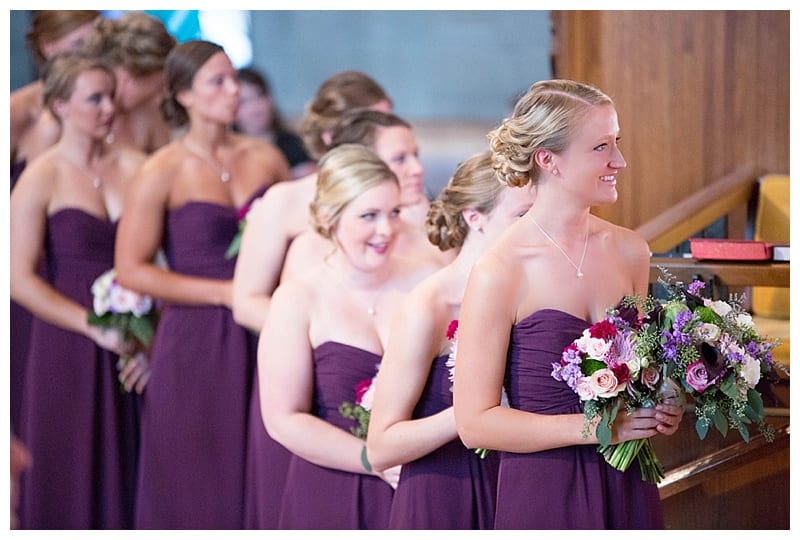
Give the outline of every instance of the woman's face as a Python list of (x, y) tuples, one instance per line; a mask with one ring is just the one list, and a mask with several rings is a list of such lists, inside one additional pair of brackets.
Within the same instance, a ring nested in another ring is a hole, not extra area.
[(333, 229), (334, 238), (342, 251), (355, 267), (368, 271), (381, 267), (389, 258), (399, 226), (400, 196), (397, 185), (390, 181), (385, 181), (359, 195), (345, 207)]
[(226, 124), (231, 124), (235, 121), (239, 102), (239, 84), (236, 76), (236, 72), (227, 55), (223, 52), (218, 52), (209, 58), (195, 74), (190, 89), (179, 94), (180, 103), (192, 114), (205, 117), (211, 120)]
[(258, 136), (269, 132), (272, 120), (272, 101), (270, 97), (262, 93), (258, 86), (245, 82), (240, 82), (240, 91), (239, 104), (237, 112), (236, 125), (239, 130), (246, 134), (254, 136)]
[(536, 187), (530, 183), (523, 187), (507, 187), (503, 189), (498, 197), (498, 200), (493, 210), (487, 215), (482, 227), (484, 234), (488, 240), (493, 240), (503, 232), (515, 221), (526, 214), (534, 202), (536, 193)]
[(147, 75), (136, 77), (132, 76), (128, 69), (118, 65), (114, 70), (117, 81), (116, 101), (119, 111), (130, 111), (151, 100), (162, 93), (164, 88), (164, 79), (162, 69)]
[(93, 30), (94, 26), (94, 22), (87, 22), (59, 38), (53, 41), (39, 44), (39, 49), (43, 56), (48, 60), (61, 53), (69, 51), (75, 51), (81, 48), (86, 38)]
[(379, 127), (376, 132), (373, 150), (388, 166), (396, 175), (400, 183), (401, 199), (401, 204), (405, 206), (417, 204), (425, 197), (424, 190), (424, 169), (419, 157), (419, 151), (413, 131), (405, 126), (394, 126), (390, 127)]
[(115, 80), (104, 70), (92, 69), (81, 73), (77, 76), (72, 94), (67, 100), (56, 100), (55, 105), (56, 111), (64, 124), (69, 125), (78, 130), (89, 134), (94, 138), (101, 139), (106, 137), (111, 129), (115, 109), (114, 104)]
[(567, 188), (576, 192), (579, 196), (588, 197), (590, 205), (614, 203), (618, 196), (616, 188), (617, 173), (627, 165), (618, 147), (619, 129), (617, 114), (612, 105), (602, 105), (591, 108), (583, 122), (581, 129), (577, 131), (566, 150), (555, 156), (554, 162)]

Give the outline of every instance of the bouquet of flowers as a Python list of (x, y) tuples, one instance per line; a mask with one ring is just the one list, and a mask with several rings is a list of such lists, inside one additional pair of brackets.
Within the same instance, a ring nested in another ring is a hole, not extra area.
[(237, 256), (239, 252), (244, 231), (246, 227), (248, 215), (251, 209), (251, 205), (247, 204), (237, 211), (238, 230), (228, 247), (225, 254), (225, 259), (231, 259)]
[(355, 402), (343, 402), (339, 407), (339, 411), (342, 416), (348, 419), (355, 420), (359, 425), (350, 428), (352, 434), (366, 441), (369, 424), (370, 414), (373, 402), (377, 374), (371, 378), (360, 381), (355, 387)]
[[(455, 371), (455, 366), (457, 351), (457, 340), (458, 320), (454, 319), (449, 323), (446, 336), (451, 343), (450, 346), (450, 352), (445, 364), (449, 369), (449, 380), (451, 384), (450, 389), (452, 393)], [(482, 460), (489, 454), (489, 449), (477, 448), (474, 451)]]
[(598, 450), (609, 464), (621, 471), (627, 470), (636, 458), (639, 462), (642, 479), (655, 484), (664, 477), (664, 471), (649, 438), (611, 444), (612, 426), (621, 406), (627, 411), (642, 407), (652, 407), (665, 398), (678, 396), (677, 386), (666, 375), (666, 366), (648, 349), (654, 331), (647, 318), (640, 319), (636, 307), (624, 301), (617, 306), (608, 310), (606, 318), (586, 329), (582, 335), (565, 348), (559, 362), (553, 363), (552, 377), (567, 384), (578, 396), (584, 404), (585, 423), (583, 435), (587, 436), (592, 423), (596, 423), (595, 434), (599, 442)]
[[(664, 358), (668, 376), (678, 382), (684, 391), (694, 402), (697, 419), (695, 426), (698, 436), (703, 439), (712, 425), (725, 437), (730, 429), (737, 429), (744, 441), (749, 441), (748, 425), (755, 423), (768, 441), (774, 438), (774, 428), (765, 423), (762, 395), (757, 387), (777, 380), (776, 364), (772, 362), (772, 350), (780, 342), (762, 337), (753, 324), (752, 317), (743, 309), (743, 298), (734, 296), (727, 301), (713, 300), (699, 296), (706, 284), (697, 280), (686, 286), (681, 283), (673, 283), (674, 278), (669, 281), (659, 280), (667, 289), (668, 301), (653, 306), (653, 315), (660, 331), (660, 343), (653, 343), (652, 352)], [(667, 277), (673, 277), (662, 268)]]
[(126, 358), (130, 358), (133, 354), (147, 350), (151, 344), (158, 318), (152, 298), (124, 288), (116, 281), (116, 272), (111, 268), (93, 281), (91, 289), (93, 297), (93, 310), (88, 313), (88, 324), (98, 327), (117, 330), (121, 335), (123, 340), (130, 346), (131, 352)]

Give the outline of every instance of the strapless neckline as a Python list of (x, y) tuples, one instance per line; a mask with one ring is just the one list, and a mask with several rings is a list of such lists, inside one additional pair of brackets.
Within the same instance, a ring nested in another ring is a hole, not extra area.
[(380, 358), (382, 357), (382, 353), (377, 353), (352, 345), (332, 340), (327, 340), (314, 348), (314, 351), (318, 351), (324, 347), (337, 346), (345, 347), (350, 349), (359, 351)]

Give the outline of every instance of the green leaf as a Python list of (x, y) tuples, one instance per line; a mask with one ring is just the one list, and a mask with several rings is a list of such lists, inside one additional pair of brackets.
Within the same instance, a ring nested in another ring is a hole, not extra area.
[(744, 441), (749, 443), (750, 439), (750, 436), (749, 431), (746, 426), (747, 425), (740, 425), (739, 427), (739, 431), (741, 436)]
[(748, 404), (752, 409), (757, 416), (757, 417), (752, 420), (758, 420), (764, 418), (764, 413), (763, 400), (761, 394), (757, 391), (753, 389), (749, 389), (747, 393)]
[(696, 431), (700, 440), (704, 440), (708, 433), (709, 425), (701, 419), (698, 419), (695, 424)]
[(735, 378), (735, 374), (731, 373), (724, 378), (720, 385), (720, 390), (727, 396), (736, 401), (738, 401), (739, 397), (739, 391), (736, 382)]
[(714, 423), (715, 427), (719, 430), (723, 437), (727, 437), (728, 427), (728, 422), (724, 414), (717, 408), (714, 415)]
[(722, 321), (722, 318), (715, 312), (711, 308), (704, 306), (700, 306), (695, 309), (694, 312), (699, 317), (702, 322), (707, 323), (711, 323), (719, 325)]
[(581, 371), (587, 376), (589, 376), (595, 372), (601, 369), (607, 368), (607, 365), (603, 362), (599, 360), (593, 359), (584, 359), (581, 364)]
[(149, 320), (144, 317), (135, 317), (135, 316), (130, 319), (128, 327), (131, 334), (141, 343), (146, 347), (149, 346), (153, 338), (154, 330)]
[(240, 248), (242, 237), (241, 229), (234, 237), (230, 244), (225, 253), (225, 259), (231, 259), (237, 256)]
[(604, 410), (596, 429), (596, 435), (599, 442), (601, 446), (609, 446), (611, 441), (611, 437), (612, 433), (610, 425), (610, 421), (608, 416), (608, 412)]

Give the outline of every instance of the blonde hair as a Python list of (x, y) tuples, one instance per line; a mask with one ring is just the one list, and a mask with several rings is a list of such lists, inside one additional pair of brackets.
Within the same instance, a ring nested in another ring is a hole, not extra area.
[(88, 56), (77, 52), (65, 52), (54, 57), (47, 65), (43, 77), (43, 102), (56, 119), (61, 120), (54, 107), (54, 101), (59, 100), (69, 100), (75, 88), (76, 80), (82, 73), (93, 70), (100, 70), (108, 74), (116, 84), (116, 79), (112, 68), (102, 59)]
[(330, 149), (328, 145), (323, 139), (323, 134), (330, 131), (344, 114), (357, 108), (368, 108), (383, 100), (392, 102), (382, 87), (375, 81), (365, 74), (357, 71), (343, 71), (332, 76), (322, 83), (313, 100), (306, 105), (305, 113), (299, 128), (299, 132), (308, 151), (314, 158), (318, 158)]
[(105, 57), (111, 65), (124, 67), (133, 77), (145, 76), (164, 69), (166, 57), (177, 42), (159, 19), (140, 12), (128, 12), (116, 20), (102, 19), (97, 22), (93, 31), (87, 38), (84, 49), (87, 53)]
[(540, 171), (533, 158), (537, 150), (546, 149), (556, 153), (564, 151), (580, 125), (581, 121), (592, 107), (603, 105), (613, 105), (612, 99), (595, 87), (574, 81), (554, 79), (536, 82), (517, 102), (510, 118), (506, 118), (499, 127), (488, 133), (492, 155), (492, 163), (499, 176), (500, 181), (510, 186), (520, 187), (538, 181)]
[(500, 194), (507, 188), (499, 181), (496, 173), (492, 166), (491, 153), (487, 151), (468, 158), (459, 164), (455, 172), (439, 195), (431, 204), (426, 219), (426, 228), (429, 241), (443, 251), (462, 246), (470, 230), (462, 214), (463, 210), (474, 209), (483, 214), (488, 214), (496, 207)]
[(310, 206), (312, 226), (317, 233), (328, 239), (332, 239), (334, 230), (342, 213), (349, 203), (368, 190), (387, 182), (391, 182), (400, 187), (396, 176), (380, 158), (365, 146), (358, 144), (343, 144), (330, 150), (320, 159), (315, 196)]

